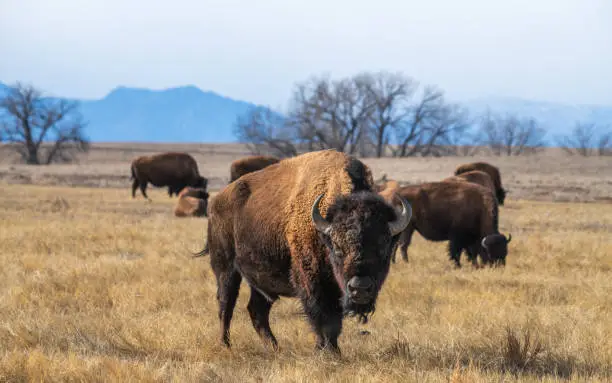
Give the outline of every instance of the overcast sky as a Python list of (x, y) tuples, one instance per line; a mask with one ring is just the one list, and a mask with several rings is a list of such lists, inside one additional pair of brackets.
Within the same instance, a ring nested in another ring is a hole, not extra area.
[(338, 76), (350, 75), (363, 70), (382, 70), (401, 71), (424, 83), (440, 85), (453, 98), (458, 100), (493, 95), (575, 103), (612, 104), (612, 0), (240, 0), (0, 0), (0, 82), (26, 81), (56, 95), (99, 99), (118, 85), (145, 87), (156, 89), (191, 84), (235, 98), (278, 107), (284, 105), (295, 82), (325, 72)]

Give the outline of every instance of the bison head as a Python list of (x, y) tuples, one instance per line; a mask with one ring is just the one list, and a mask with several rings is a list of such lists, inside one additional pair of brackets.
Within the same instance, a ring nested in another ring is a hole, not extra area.
[(496, 197), (498, 201), (499, 205), (504, 205), (504, 203), (506, 195), (506, 190), (502, 188), (501, 188), (496, 191)]
[(507, 239), (503, 234), (497, 234), (489, 235), (483, 238), (481, 244), (483, 248), (486, 253), (488, 259), (493, 266), (505, 266), (506, 262), (507, 251), (507, 244), (511, 242), (512, 237), (510, 233)]
[(191, 186), (198, 188), (206, 189), (208, 181), (207, 178), (200, 176), (198, 176)]
[(327, 217), (323, 218), (319, 210), (319, 204), (324, 195), (318, 197), (312, 206), (312, 220), (323, 242), (327, 248), (334, 275), (343, 294), (342, 304), (346, 315), (359, 315), (363, 322), (367, 321), (368, 315), (374, 311), (376, 298), (389, 271), (391, 256), (401, 232), (407, 227), (412, 215), (411, 205), (396, 194), (402, 206), (401, 212), (397, 212), (378, 195), (366, 191), (338, 197), (328, 209)]

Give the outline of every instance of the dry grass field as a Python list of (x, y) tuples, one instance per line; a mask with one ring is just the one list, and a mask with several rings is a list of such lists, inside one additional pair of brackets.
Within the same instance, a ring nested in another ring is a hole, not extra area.
[[(362, 160), (373, 169), (376, 179), (384, 174), (403, 183), (414, 183), (439, 180), (449, 176), (460, 163), (484, 160), (498, 166), (502, 174), (504, 185), (510, 192), (508, 198), (518, 200), (556, 201), (561, 202), (612, 202), (612, 157), (589, 157), (569, 156), (557, 149), (548, 149), (537, 155), (511, 158), (479, 156), (472, 157), (418, 158), (397, 159), (393, 158), (367, 158)], [(78, 163), (35, 167), (18, 164), (15, 156), (0, 144), (0, 183), (121, 188), (130, 189), (129, 163), (134, 157), (174, 150), (188, 152), (197, 160), (201, 173), (209, 179), (209, 188), (216, 190), (226, 185), (229, 180), (229, 165), (231, 161), (249, 154), (242, 144), (182, 144), (108, 143), (94, 145), (88, 154), (80, 156)]]
[[(243, 284), (232, 324), (233, 350), (225, 350), (219, 343), (215, 280), (207, 258), (193, 258), (188, 254), (203, 247), (207, 220), (202, 218), (176, 218), (171, 214), (176, 198), (169, 199), (163, 188), (150, 190), (152, 203), (130, 198), (128, 172), (131, 157), (155, 149), (96, 149), (78, 164), (34, 168), (3, 162), (0, 171), (0, 382), (52, 381), (251, 382), (300, 382), (323, 381), (356, 382), (461, 382), (612, 381), (612, 204), (604, 202), (612, 195), (612, 168), (608, 159), (574, 159), (553, 154), (498, 161), (509, 194), (506, 206), (501, 208), (500, 230), (513, 233), (506, 269), (473, 270), (462, 257), (463, 269), (453, 269), (446, 253), (446, 244), (426, 242), (417, 234), (409, 251), (411, 262), (394, 264), (380, 295), (375, 314), (364, 326), (347, 318), (340, 340), (342, 358), (314, 352), (314, 338), (296, 300), (282, 299), (272, 308), (271, 325), (281, 348), (278, 354), (265, 348), (252, 327), (246, 307), (248, 291)], [(365, 160), (378, 178), (382, 173), (408, 183), (448, 177), (457, 164), (474, 159)], [(210, 149), (211, 145), (194, 154), (204, 172), (220, 186), (227, 181), (229, 161), (244, 154), (237, 148)], [(565, 203), (574, 199), (592, 203)]]

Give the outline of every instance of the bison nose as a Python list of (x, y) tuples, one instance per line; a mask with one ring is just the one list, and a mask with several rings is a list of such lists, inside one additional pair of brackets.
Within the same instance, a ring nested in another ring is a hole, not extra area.
[(368, 277), (352, 277), (347, 284), (347, 287), (350, 299), (357, 303), (366, 303), (370, 301), (374, 292), (374, 284), (372, 279)]

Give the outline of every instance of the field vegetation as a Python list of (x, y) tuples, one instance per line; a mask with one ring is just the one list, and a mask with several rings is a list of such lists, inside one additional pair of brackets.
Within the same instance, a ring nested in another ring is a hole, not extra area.
[[(132, 151), (93, 151), (79, 164), (29, 168), (3, 163), (0, 192), (0, 382), (45, 381), (221, 381), (270, 382), (351, 381), (472, 382), (509, 381), (611, 381), (612, 372), (612, 207), (604, 198), (610, 195), (610, 167), (596, 157), (565, 162), (549, 157), (522, 157), (499, 163), (509, 195), (500, 218), (501, 232), (513, 234), (506, 269), (473, 270), (463, 258), (463, 269), (453, 270), (444, 244), (427, 242), (415, 234), (409, 263), (394, 264), (379, 299), (375, 315), (366, 326), (347, 318), (339, 343), (344, 355), (340, 359), (314, 352), (314, 338), (296, 300), (282, 299), (272, 309), (271, 324), (282, 348), (277, 354), (265, 348), (253, 329), (246, 308), (248, 290), (243, 285), (232, 323), (232, 351), (220, 347), (215, 280), (207, 258), (191, 258), (189, 254), (203, 247), (207, 222), (204, 218), (175, 218), (171, 212), (176, 199), (169, 199), (162, 188), (149, 192), (153, 202), (131, 199), (127, 177)], [(365, 159), (378, 177), (384, 174), (405, 182), (442, 179), (466, 158), (423, 159)], [(213, 175), (219, 188), (227, 180), (230, 160), (243, 154), (226, 150), (215, 163), (205, 149), (195, 155), (205, 176)], [(555, 199), (555, 192), (579, 197)], [(570, 203), (565, 200), (589, 201), (593, 203)], [(570, 191), (580, 186), (584, 193)]]

